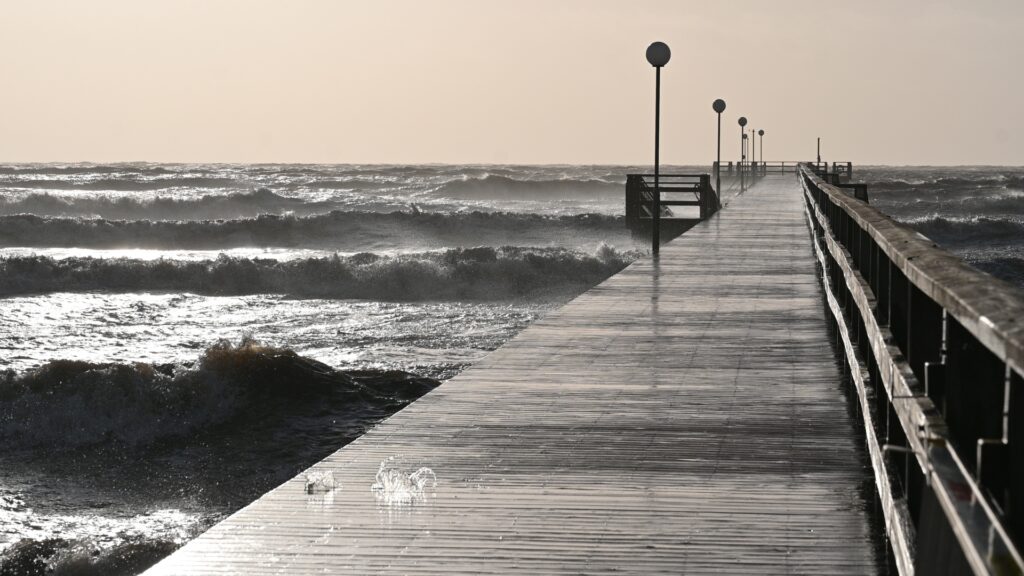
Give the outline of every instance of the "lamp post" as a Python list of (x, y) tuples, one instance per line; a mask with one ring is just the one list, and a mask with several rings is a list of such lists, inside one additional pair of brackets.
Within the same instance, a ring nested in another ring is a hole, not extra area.
[(765, 131), (761, 129), (757, 131), (760, 138), (760, 158), (762, 166), (764, 164), (763, 157), (763, 138)]
[(660, 183), (659, 179), (660, 173), (659, 163), (660, 145), (660, 83), (661, 69), (669, 62), (671, 55), (669, 47), (664, 42), (654, 42), (646, 49), (646, 59), (656, 70), (655, 130), (654, 184), (652, 220), (652, 253), (656, 258), (659, 254), (660, 238)]
[(752, 128), (750, 133), (750, 137), (751, 163), (750, 162), (751, 170), (751, 175), (756, 174), (757, 170), (756, 137), (755, 139), (756, 131)]
[(747, 146), (748, 146), (748, 136), (744, 130), (741, 139), (741, 152), (740, 171), (739, 169), (741, 184), (741, 190), (745, 189), (746, 162), (745, 162)]
[(717, 115), (717, 146), (715, 170), (716, 174), (716, 193), (721, 194), (720, 166), (721, 160), (721, 115), (726, 108), (726, 102), (721, 99), (716, 99), (713, 103), (713, 109)]
[(746, 137), (745, 126), (747, 125), (747, 121), (746, 117), (740, 117), (738, 121), (739, 125), (741, 128), (741, 150), (740, 171), (742, 175), (743, 166), (745, 161), (746, 155)]

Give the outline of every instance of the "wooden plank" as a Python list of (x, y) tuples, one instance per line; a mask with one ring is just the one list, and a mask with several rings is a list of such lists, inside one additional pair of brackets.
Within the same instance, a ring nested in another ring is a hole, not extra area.
[[(664, 247), (659, 260), (643, 259), (533, 325), (493, 354), (313, 467), (332, 472), (340, 487), (327, 494), (307, 495), (302, 474), (216, 526), (152, 569), (150, 574), (493, 573), (770, 573), (871, 574), (877, 570), (860, 486), (869, 478), (846, 406), (829, 338), (799, 186), (793, 176), (770, 176), (729, 202), (728, 207)], [(388, 504), (371, 487), (382, 461), (397, 456), (405, 472), (431, 467), (438, 482), (409, 504)]]

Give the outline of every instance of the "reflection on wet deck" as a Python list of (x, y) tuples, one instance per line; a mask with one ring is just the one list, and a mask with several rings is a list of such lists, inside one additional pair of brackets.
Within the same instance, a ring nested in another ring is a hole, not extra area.
[[(823, 301), (797, 179), (789, 176), (767, 176), (715, 216), (664, 247), (659, 261), (642, 260), (535, 324), (496, 352), (315, 466), (314, 471), (331, 471), (338, 487), (328, 493), (307, 494), (305, 474), (277, 488), (154, 567), (152, 574), (474, 573), (539, 572), (871, 574), (877, 568), (860, 488), (867, 476), (829, 342)], [(394, 471), (393, 481), (418, 491), (411, 498), (381, 498), (381, 462)]]

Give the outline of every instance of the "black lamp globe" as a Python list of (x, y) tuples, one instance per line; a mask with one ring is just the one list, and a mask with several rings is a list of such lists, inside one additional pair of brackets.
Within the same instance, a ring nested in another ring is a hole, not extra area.
[(713, 103), (713, 110), (717, 113), (721, 113), (725, 111), (726, 107), (726, 102), (721, 99), (716, 99)]
[(658, 41), (650, 44), (646, 51), (646, 57), (648, 62), (654, 67), (659, 68), (665, 66), (669, 61), (671, 56), (671, 52), (668, 46), (662, 42)]

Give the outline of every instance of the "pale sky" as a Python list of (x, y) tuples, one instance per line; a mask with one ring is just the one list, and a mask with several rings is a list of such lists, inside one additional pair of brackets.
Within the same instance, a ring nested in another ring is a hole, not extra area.
[(656, 39), (670, 44), (673, 59), (663, 71), (662, 162), (674, 164), (707, 163), (714, 159), (715, 119), (710, 102), (725, 98), (723, 157), (738, 156), (738, 115), (748, 116), (754, 129), (765, 129), (766, 160), (804, 160), (814, 156), (815, 137), (821, 136), (825, 159), (887, 164), (1024, 164), (1024, 115), (1020, 108), (1024, 76), (1024, 1), (687, 1), (431, 0), (405, 1), (247, 0), (0, 0), (0, 161), (99, 161), (389, 163), (515, 163), (650, 164), (653, 154), (654, 70), (644, 61), (645, 48)]

